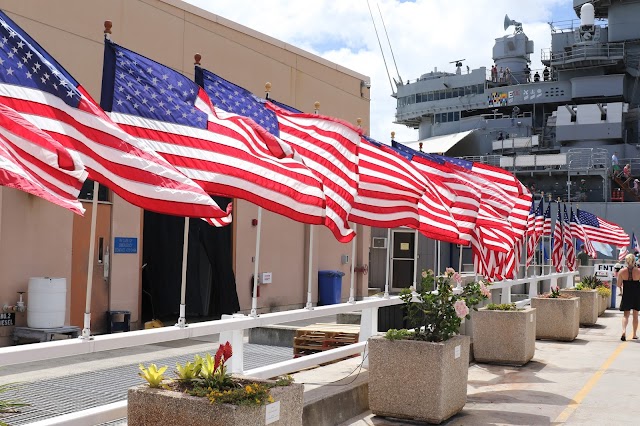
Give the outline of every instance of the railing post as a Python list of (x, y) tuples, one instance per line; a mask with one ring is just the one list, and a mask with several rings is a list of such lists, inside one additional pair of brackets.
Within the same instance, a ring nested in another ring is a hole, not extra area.
[[(221, 332), (219, 338), (219, 343), (222, 344), (226, 343), (227, 341), (231, 344), (233, 352), (230, 363), (230, 373), (238, 374), (242, 374), (244, 370), (244, 330), (233, 330), (229, 331)], [(221, 317), (222, 320), (226, 319), (244, 317), (244, 315), (239, 314), (229, 315), (223, 314)]]
[[(374, 308), (362, 309), (360, 332), (359, 335), (359, 342), (365, 342), (372, 336), (378, 333), (378, 307)], [(368, 367), (368, 350), (366, 348), (362, 354), (363, 362), (363, 367)]]
[(537, 278), (532, 278), (529, 283), (529, 297), (530, 299), (534, 297), (538, 296), (538, 284), (539, 282)]
[(511, 288), (512, 284), (502, 289), (501, 298), (501, 303), (503, 304), (507, 304), (511, 303)]

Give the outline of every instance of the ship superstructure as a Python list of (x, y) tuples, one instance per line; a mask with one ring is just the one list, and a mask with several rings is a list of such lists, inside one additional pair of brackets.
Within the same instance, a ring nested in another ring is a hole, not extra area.
[[(572, 201), (610, 201), (612, 195), (617, 198), (617, 184), (613, 178), (612, 154), (616, 154), (621, 167), (629, 161), (636, 175), (640, 175), (640, 153), (639, 124), (640, 82), (640, 0), (574, 0), (573, 7), (579, 20), (550, 24), (552, 35), (551, 48), (541, 50), (541, 59), (544, 69), (530, 69), (531, 55), (535, 54), (534, 43), (526, 35), (520, 22), (505, 17), (504, 28), (514, 27), (514, 33), (496, 39), (493, 49), (493, 64), (464, 72), (461, 61), (454, 61), (457, 70), (453, 73), (434, 70), (413, 81), (398, 84), (396, 122), (418, 129), (420, 141), (408, 145), (430, 152), (445, 153), (450, 156), (467, 157), (501, 166), (513, 172), (537, 194), (541, 192)], [(626, 187), (628, 200), (637, 201), (630, 187)]]

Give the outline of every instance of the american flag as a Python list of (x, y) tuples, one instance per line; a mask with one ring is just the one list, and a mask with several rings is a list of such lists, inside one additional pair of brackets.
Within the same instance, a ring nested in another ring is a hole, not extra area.
[(571, 231), (573, 236), (581, 240), (583, 243), (587, 253), (593, 258), (597, 258), (597, 252), (593, 246), (590, 239), (584, 230), (582, 225), (578, 219), (572, 208), (571, 209)]
[(79, 214), (84, 214), (84, 209), (77, 198), (87, 174), (77, 155), (73, 155), (61, 145), (9, 107), (0, 104), (0, 147), (2, 159), (0, 169), (0, 184), (27, 192), (59, 205)]
[(557, 217), (556, 219), (553, 234), (552, 262), (552, 263), (555, 268), (556, 272), (562, 272), (563, 266), (563, 239), (562, 224), (560, 202), (557, 203), (558, 209)]
[(292, 108), (258, 98), (250, 92), (203, 68), (196, 67), (196, 80), (204, 89), (218, 107), (252, 118), (261, 126), (290, 146), (302, 159), (304, 163), (322, 182), (326, 203), (325, 225), (331, 230), (338, 241), (348, 243), (356, 234), (349, 228), (348, 219), (358, 188), (358, 148), (362, 131), (346, 122), (326, 116), (302, 113)]
[(467, 184), (467, 180), (460, 177), (458, 172), (447, 165), (444, 161), (437, 159), (432, 155), (419, 152), (396, 142), (392, 141), (392, 147), (404, 154), (425, 177), (433, 183), (439, 197), (449, 208), (459, 235), (460, 244), (469, 245), (472, 240), (480, 206), (480, 194)]
[(106, 40), (102, 99), (105, 110), (110, 110), (112, 119), (128, 132), (146, 143), (187, 176), (195, 181), (209, 194), (245, 199), (266, 209), (305, 223), (322, 223), (324, 211), (324, 196), (321, 182), (277, 140), (252, 120), (213, 107), (208, 96), (194, 81), (165, 66)]
[(544, 223), (545, 219), (544, 208), (544, 199), (541, 199), (536, 209), (535, 216), (535, 227), (536, 239), (539, 239), (544, 233)]
[(552, 228), (551, 223), (552, 225), (551, 214), (551, 202), (549, 202), (546, 209), (544, 214), (543, 229), (542, 235), (545, 236), (550, 236), (552, 232)]
[(618, 256), (618, 260), (622, 262), (629, 253), (628, 248), (627, 246), (620, 246), (622, 247), (618, 247), (619, 252)]
[(563, 241), (565, 248), (566, 252), (565, 253), (566, 265), (569, 271), (576, 271), (576, 255), (575, 251), (574, 242), (571, 230), (571, 226), (569, 218), (567, 211), (566, 205), (564, 205), (563, 235)]
[(619, 247), (624, 246), (628, 246), (630, 242), (630, 238), (626, 232), (616, 224), (607, 221), (595, 215), (583, 210), (577, 209), (577, 218), (582, 225), (585, 235), (593, 242), (599, 242), (607, 244), (611, 244)]
[(631, 242), (631, 247), (634, 252), (640, 252), (640, 245), (637, 238), (636, 237), (634, 232), (632, 233)]
[(107, 186), (124, 199), (135, 205), (155, 212), (192, 217), (222, 218), (227, 216), (199, 186), (179, 172), (143, 143), (131, 137), (109, 119), (104, 112), (71, 75), (25, 32), (0, 11), (0, 103), (12, 108), (78, 157), (85, 166), (90, 178)]
[[(528, 219), (527, 238), (527, 242), (526, 267), (528, 268), (534, 259), (537, 242), (538, 233), (537, 232), (537, 220), (536, 212), (535, 203), (532, 199), (532, 202)], [(538, 210), (540, 206), (539, 203)]]

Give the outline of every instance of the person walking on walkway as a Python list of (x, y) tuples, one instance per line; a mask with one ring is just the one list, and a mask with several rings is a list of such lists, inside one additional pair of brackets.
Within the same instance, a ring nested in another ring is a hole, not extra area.
[(624, 312), (624, 316), (622, 322), (622, 330), (621, 340), (626, 342), (626, 332), (630, 311), (633, 310), (633, 339), (638, 339), (637, 333), (638, 323), (638, 312), (640, 309), (640, 269), (635, 267), (635, 256), (629, 253), (625, 258), (626, 267), (622, 268), (618, 273), (617, 278), (617, 286), (619, 287), (622, 298), (619, 310)]

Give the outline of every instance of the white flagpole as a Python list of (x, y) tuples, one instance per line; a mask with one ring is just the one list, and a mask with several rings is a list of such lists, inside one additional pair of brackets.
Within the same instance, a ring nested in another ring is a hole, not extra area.
[(254, 268), (253, 283), (252, 302), (252, 306), (250, 316), (257, 317), (257, 298), (258, 284), (259, 262), (260, 249), (261, 229), (261, 225), (262, 207), (258, 207), (257, 224), (256, 246), (255, 251)]
[(437, 271), (438, 275), (440, 274), (441, 266), (441, 243), (439, 240), (437, 243)]
[(463, 247), (464, 246), (460, 245), (459, 256), (459, 265), (458, 272), (461, 273), (462, 273), (462, 269), (463, 251)]
[(391, 265), (391, 229), (389, 228), (387, 232), (387, 244), (386, 267), (386, 272), (385, 285), (384, 298), (389, 298), (390, 271)]
[(414, 243), (414, 257), (413, 282), (413, 286), (417, 291), (417, 271), (418, 249), (419, 235), (418, 230), (415, 230)]
[(348, 301), (350, 303), (355, 303), (355, 264), (356, 248), (357, 238), (358, 237), (354, 236), (352, 242), (351, 260), (350, 264), (351, 268), (350, 269), (350, 295)]
[(181, 282), (181, 292), (180, 311), (178, 320), (176, 326), (183, 328), (186, 326), (186, 278), (187, 270), (188, 248), (189, 237), (190, 221), (190, 217), (185, 217), (184, 222), (183, 245), (182, 261)]
[(309, 224), (309, 242), (308, 265), (308, 273), (307, 296), (306, 309), (313, 310), (312, 295), (312, 274), (313, 268), (312, 266), (313, 262), (314, 226)]
[(439, 273), (438, 272), (437, 262), (438, 256), (437, 258), (438, 241), (436, 240), (434, 240), (434, 254), (433, 263), (434, 275), (437, 276), (438, 276)]
[(91, 316), (90, 310), (91, 309), (92, 284), (95, 249), (95, 241), (97, 217), (98, 197), (99, 183), (96, 181), (93, 182), (92, 205), (90, 233), (90, 241), (88, 258), (88, 262), (86, 294), (86, 298), (84, 318), (84, 327), (82, 331), (82, 339), (87, 340), (91, 338), (90, 322)]

